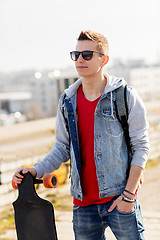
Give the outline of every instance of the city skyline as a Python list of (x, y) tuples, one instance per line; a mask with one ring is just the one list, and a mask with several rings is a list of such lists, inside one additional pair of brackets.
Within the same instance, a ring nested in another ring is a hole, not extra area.
[(109, 42), (110, 48), (110, 57), (109, 66), (112, 62), (112, 59), (116, 58), (125, 59), (144, 59), (149, 62), (158, 61), (160, 56), (160, 35), (159, 24), (160, 20), (159, 11), (160, 4), (159, 0), (144, 0), (131, 2), (126, 0), (115, 0), (111, 1), (101, 0), (97, 2), (81, 0), (81, 3), (74, 0), (46, 0), (34, 0), (31, 2), (23, 0), (2, 0), (0, 4), (0, 43), (0, 71), (4, 71), (23, 70), (32, 68), (36, 69), (55, 68), (53, 69), (65, 68), (68, 66), (74, 66), (74, 64), (70, 59), (69, 52), (75, 49), (76, 44), (76, 40), (81, 30), (90, 29), (101, 33), (105, 35)]

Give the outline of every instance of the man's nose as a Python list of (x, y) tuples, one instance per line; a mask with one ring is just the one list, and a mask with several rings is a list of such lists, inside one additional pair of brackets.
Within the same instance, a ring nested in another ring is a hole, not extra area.
[(82, 54), (80, 54), (77, 60), (79, 62), (83, 62), (84, 60), (82, 56)]

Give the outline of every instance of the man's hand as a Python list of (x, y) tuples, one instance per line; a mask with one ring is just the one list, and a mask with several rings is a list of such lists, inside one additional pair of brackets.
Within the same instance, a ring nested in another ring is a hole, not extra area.
[[(136, 165), (132, 165), (130, 168), (129, 178), (128, 179), (126, 187), (130, 192), (135, 193), (140, 178), (142, 174), (143, 170), (142, 168)], [(110, 212), (117, 206), (118, 209), (122, 212), (130, 212), (134, 210), (134, 203), (130, 203), (123, 201), (121, 201), (119, 197), (113, 202), (113, 203), (110, 207), (108, 211)], [(125, 192), (125, 194), (128, 198), (132, 198), (133, 196)]]
[(25, 173), (30, 172), (32, 176), (34, 176), (35, 177), (37, 173), (35, 169), (33, 168), (20, 168), (14, 173), (13, 178), (14, 183), (15, 181), (15, 185), (20, 184), (21, 184), (23, 178), (25, 178), (20, 174), (21, 170), (23, 174), (27, 174)]
[(113, 210), (116, 206), (118, 209), (119, 210), (122, 212), (130, 212), (134, 210), (134, 203), (130, 203), (123, 201), (121, 201), (119, 197), (113, 202), (113, 203), (108, 210), (108, 212), (114, 211)]

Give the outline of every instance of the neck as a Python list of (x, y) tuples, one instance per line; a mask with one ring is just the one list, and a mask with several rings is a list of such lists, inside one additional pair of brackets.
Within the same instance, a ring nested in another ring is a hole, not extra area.
[(87, 99), (90, 101), (93, 101), (102, 95), (104, 91), (105, 87), (107, 83), (107, 79), (103, 74), (102, 72), (101, 74), (95, 75), (97, 76), (82, 77), (82, 90), (85, 97)]

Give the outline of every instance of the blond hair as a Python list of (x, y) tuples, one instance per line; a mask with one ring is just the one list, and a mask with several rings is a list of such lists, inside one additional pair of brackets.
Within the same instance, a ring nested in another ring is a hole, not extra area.
[(97, 50), (101, 53), (107, 55), (109, 54), (109, 45), (107, 40), (104, 36), (104, 35), (101, 34), (90, 30), (86, 31), (81, 31), (81, 32), (77, 40), (80, 41), (89, 40), (97, 43)]

